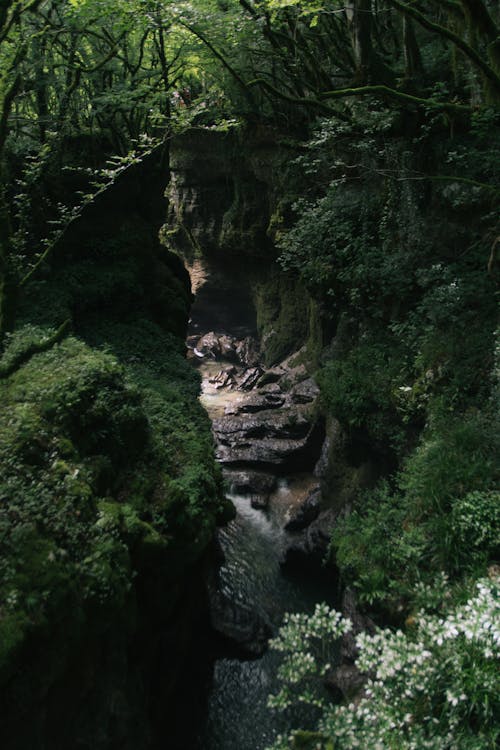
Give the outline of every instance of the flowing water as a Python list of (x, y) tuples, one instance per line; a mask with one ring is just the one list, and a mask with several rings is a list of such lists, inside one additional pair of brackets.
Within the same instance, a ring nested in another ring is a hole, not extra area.
[[(252, 508), (248, 497), (228, 492), (237, 510), (236, 519), (219, 531), (219, 538), (225, 557), (220, 573), (221, 588), (229, 598), (249, 606), (277, 629), (286, 611), (311, 611), (317, 601), (332, 600), (332, 589), (322, 581), (315, 580), (309, 575), (287, 577), (280, 566), (287, 534), (282, 528), (292, 509), (304, 498), (315, 483), (311, 473), (279, 478), (266, 512)], [(195, 744), (196, 750), (263, 750), (271, 744), (277, 733), (287, 729), (284, 718), (267, 707), (268, 695), (278, 689), (276, 674), (280, 656), (268, 650), (261, 658), (247, 661), (226, 657), (215, 661), (213, 677), (209, 692), (207, 717)], [(235, 277), (220, 271), (214, 272), (198, 263), (191, 271), (196, 293), (189, 333), (201, 334), (211, 331), (240, 336), (255, 334), (255, 316), (248, 287), (245, 288), (245, 276)], [(212, 419), (221, 417), (227, 405), (242, 399), (241, 392), (224, 389), (218, 390), (208, 381), (220, 367), (220, 363), (202, 361), (199, 365), (203, 384), (202, 402)]]

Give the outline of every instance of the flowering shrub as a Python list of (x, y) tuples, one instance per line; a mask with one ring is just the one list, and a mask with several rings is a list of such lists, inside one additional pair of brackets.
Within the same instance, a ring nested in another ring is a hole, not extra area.
[[(473, 596), (442, 618), (421, 613), (415, 617), (407, 632), (380, 629), (373, 635), (361, 634), (356, 638), (360, 654), (356, 665), (366, 676), (365, 687), (358, 700), (346, 705), (324, 704), (317, 733), (293, 733), (289, 738), (279, 737), (272, 750), (305, 747), (318, 750), (368, 748), (375, 750), (493, 750), (500, 739), (500, 686), (498, 661), (500, 656), (500, 583), (498, 578), (478, 580)], [(312, 649), (311, 644), (322, 638), (336, 638), (350, 629), (351, 623), (322, 604), (312, 616), (291, 616), (271, 646), (288, 653), (279, 673), (286, 685), (271, 701), (271, 706), (290, 706), (291, 690), (306, 682), (307, 690), (298, 699), (308, 701), (310, 678), (324, 674), (328, 666), (323, 664), (317, 647)]]

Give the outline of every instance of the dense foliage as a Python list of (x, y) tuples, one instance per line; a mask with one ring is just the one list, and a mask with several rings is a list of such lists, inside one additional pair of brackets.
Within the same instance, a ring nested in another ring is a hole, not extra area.
[[(262, 329), (278, 320), (280, 332), (269, 338), (268, 363), (285, 356), (296, 334), (314, 351), (325, 416), (339, 422), (352, 455), (370, 462), (380, 480), (363, 489), (339, 517), (331, 545), (331, 560), (374, 618), (408, 628), (361, 638), (359, 664), (370, 679), (360, 702), (338, 708), (322, 702), (319, 736), (296, 735), (291, 746), (356, 747), (493, 748), (497, 740), (494, 658), (498, 657), (498, 639), (488, 618), (497, 616), (498, 578), (484, 578), (500, 557), (495, 349), (499, 235), (500, 12), (496, 0), (325, 0), (101, 0), (0, 0), (0, 543), (0, 682), (11, 679), (34, 633), (44, 638), (56, 622), (73, 637), (96, 620), (103, 626), (126, 611), (139, 569), (156, 567), (172, 578), (204, 551), (222, 506), (207, 421), (196, 402), (197, 382), (181, 356), (189, 297), (179, 264), (157, 246), (150, 204), (132, 184), (151, 178), (151, 164), (168, 176), (170, 139), (188, 126), (259, 134), (286, 145), (296, 157), (275, 184), (269, 234), (277, 241), (283, 275), (258, 291)], [(293, 684), (318, 666), (304, 648), (313, 633), (328, 651), (347, 624), (323, 609), (314, 620), (291, 619), (277, 645), (293, 652), (283, 669), (283, 679)], [(324, 337), (304, 318), (320, 311)], [(276, 306), (267, 302), (274, 286)]]
[(476, 583), (470, 599), (440, 616), (420, 611), (407, 631), (383, 629), (372, 635), (362, 634), (357, 637), (359, 655), (356, 663), (367, 679), (362, 695), (348, 705), (334, 706), (318, 692), (323, 676), (329, 672), (330, 665), (325, 658), (329, 643), (350, 630), (353, 624), (322, 604), (312, 616), (292, 615), (281, 629), (272, 647), (287, 654), (280, 669), (284, 687), (272, 700), (273, 705), (284, 708), (300, 701), (323, 709), (317, 732), (295, 732), (288, 738), (280, 737), (274, 746), (276, 750), (307, 748), (322, 750), (347, 749), (363, 747), (405, 749), (410, 750), (456, 748), (462, 750), (491, 750), (497, 746), (500, 730), (497, 721), (498, 706), (499, 611), (498, 572), (492, 571), (492, 579), (481, 579)]

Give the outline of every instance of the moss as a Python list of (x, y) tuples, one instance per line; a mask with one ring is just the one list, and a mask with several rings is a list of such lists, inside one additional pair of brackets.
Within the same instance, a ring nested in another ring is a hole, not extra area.
[[(196, 374), (183, 359), (183, 343), (146, 319), (127, 324), (103, 324), (100, 330), (92, 327), (93, 347), (74, 337), (33, 358), (0, 385), (0, 537), (4, 553), (0, 565), (0, 689), (7, 686), (26, 657), (33, 638), (53, 638), (53, 624), (65, 613), (66, 639), (79, 638), (83, 620), (104, 631), (127, 608), (136, 575), (146, 570), (162, 571), (165, 586), (171, 581), (171, 608), (180, 591), (172, 583), (203, 555), (215, 528), (216, 517), (225, 512), (220, 473), (214, 466), (212, 439), (208, 420), (197, 400), (199, 382)], [(14, 334), (9, 345), (18, 347), (35, 334), (30, 327)]]
[(274, 270), (267, 281), (256, 284), (254, 291), (254, 297), (257, 314), (257, 325), (263, 342), (266, 365), (271, 366), (286, 358), (288, 355), (307, 344), (307, 363), (314, 366), (321, 347), (321, 326), (318, 307), (312, 300), (304, 285), (293, 276)]

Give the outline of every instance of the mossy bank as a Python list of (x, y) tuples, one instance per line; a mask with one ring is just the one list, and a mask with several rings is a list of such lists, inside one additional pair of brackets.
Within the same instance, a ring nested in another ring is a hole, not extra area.
[[(190, 302), (189, 282), (180, 261), (159, 245), (152, 206), (165, 172), (159, 160), (145, 161), (75, 227), (46, 276), (31, 286), (19, 309), (19, 325), (9, 338), (2, 360), (0, 436), (0, 529), (2, 552), (0, 572), (0, 735), (4, 749), (154, 747), (154, 730), (160, 722), (171, 735), (180, 679), (194, 648), (197, 626), (205, 615), (203, 568), (217, 519), (226, 511), (207, 417), (198, 402), (199, 378), (185, 360), (183, 339)], [(66, 319), (71, 333), (52, 343), (51, 336)]]

